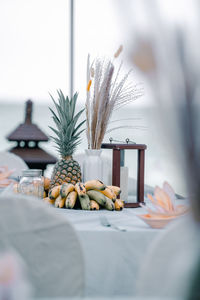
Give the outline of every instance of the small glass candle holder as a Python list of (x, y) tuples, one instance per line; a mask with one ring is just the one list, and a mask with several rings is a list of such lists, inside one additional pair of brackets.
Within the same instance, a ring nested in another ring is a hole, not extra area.
[(43, 198), (44, 187), (42, 174), (42, 170), (38, 169), (28, 169), (30, 170), (26, 170), (22, 171), (22, 175), (20, 179), (18, 189), (20, 193), (28, 195), (35, 196), (39, 198)]

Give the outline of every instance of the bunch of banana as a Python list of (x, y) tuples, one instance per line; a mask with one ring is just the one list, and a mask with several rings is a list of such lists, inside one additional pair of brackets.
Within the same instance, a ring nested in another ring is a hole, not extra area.
[(48, 193), (49, 193), (50, 183), (50, 179), (47, 177), (43, 177), (44, 189), (43, 198), (47, 197)]
[(102, 181), (96, 180), (91, 180), (84, 183), (78, 181), (75, 185), (68, 183), (64, 183), (61, 185), (56, 186), (51, 189), (48, 194), (48, 197), (44, 198), (45, 202), (52, 204), (59, 208), (74, 208), (78, 198), (80, 206), (82, 210), (98, 210), (102, 207), (108, 210), (122, 210), (124, 206), (124, 202), (116, 197), (121, 193), (120, 187), (114, 186), (105, 186)]
[(86, 192), (86, 188), (84, 184), (80, 182), (78, 182), (77, 184), (76, 182), (75, 188), (76, 192), (77, 192), (81, 207), (84, 210), (90, 210), (90, 200)]
[(120, 199), (117, 199), (121, 192), (120, 188), (116, 186), (105, 186), (105, 188), (104, 189), (100, 189), (99, 186), (92, 190), (88, 190), (87, 193), (88, 194), (90, 199), (93, 200), (94, 200), (101, 206), (107, 209), (108, 210), (122, 210), (124, 207), (124, 201)]
[(116, 186), (105, 186), (104, 184), (104, 187), (100, 186), (93, 186), (93, 188), (91, 188), (91, 182), (90, 185), (90, 189), (87, 188), (88, 184), (85, 184), (87, 192), (86, 192), (88, 195), (91, 201), (96, 201), (94, 202), (98, 203), (99, 207), (102, 207), (108, 210), (122, 210), (124, 206), (124, 202), (122, 200), (118, 199), (117, 198), (117, 197), (121, 192), (120, 188)]
[(44, 201), (50, 204), (56, 205), (55, 206), (55, 207), (60, 208), (65, 208), (63, 207), (70, 208), (74, 208), (76, 202), (77, 196), (77, 192), (75, 191), (75, 187), (73, 184), (63, 183), (62, 185), (58, 185), (54, 187), (49, 191), (48, 196), (49, 197), (44, 198)]

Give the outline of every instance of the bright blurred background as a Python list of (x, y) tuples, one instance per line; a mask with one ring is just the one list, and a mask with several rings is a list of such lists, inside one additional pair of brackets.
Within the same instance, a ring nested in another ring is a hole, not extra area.
[[(199, 4), (198, 0), (74, 0), (74, 91), (79, 91), (79, 107), (83, 107), (85, 102), (86, 88), (86, 66), (88, 52), (92, 57), (101, 56), (112, 57), (121, 43), (125, 48), (120, 58), (124, 63), (124, 73), (132, 67), (134, 71), (131, 79), (134, 83), (143, 82), (145, 89), (145, 95), (130, 105), (113, 114), (113, 120), (128, 118), (136, 118), (131, 125), (142, 127), (138, 129), (122, 129), (111, 133), (114, 139), (122, 141), (127, 137), (138, 143), (143, 143), (147, 145), (145, 183), (153, 186), (162, 184), (164, 180), (169, 181), (178, 194), (186, 195), (186, 188), (182, 166), (180, 142), (175, 134), (174, 101), (181, 99), (183, 93), (181, 84), (182, 76), (178, 62), (181, 51), (177, 51), (177, 38), (179, 32), (183, 41), (190, 60), (188, 64), (198, 67), (199, 62), (196, 58), (198, 52)], [(52, 124), (51, 117), (47, 106), (52, 106), (49, 93), (56, 96), (56, 90), (61, 88), (65, 94), (70, 94), (70, 0), (0, 0), (0, 146), (0, 150), (8, 150), (12, 145), (5, 138), (24, 118), (24, 101), (31, 98), (34, 102), (33, 120), (45, 133), (50, 134), (48, 126)], [(129, 176), (136, 177), (135, 153), (128, 152), (126, 156), (126, 164), (130, 166)], [(58, 155), (50, 141), (44, 148), (53, 154)], [(83, 151), (87, 146), (85, 133), (83, 140), (77, 151)], [(105, 142), (108, 142), (110, 135), (106, 135)], [(195, 90), (197, 96), (200, 90)], [(124, 122), (129, 125), (130, 121)]]

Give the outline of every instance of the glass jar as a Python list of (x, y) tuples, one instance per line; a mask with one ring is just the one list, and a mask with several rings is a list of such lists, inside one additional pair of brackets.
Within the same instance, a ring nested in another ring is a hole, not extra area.
[(21, 176), (18, 189), (20, 193), (24, 194), (29, 195), (35, 196), (39, 198), (43, 198), (44, 187), (42, 174), (42, 170), (38, 169), (31, 169), (27, 170), (23, 170), (22, 172), (22, 176)]
[(97, 180), (95, 179), (102, 181), (103, 179), (103, 162), (101, 156), (101, 154), (102, 150), (90, 149), (86, 149), (88, 150), (85, 150), (86, 155), (83, 164), (83, 181), (85, 182), (89, 180)]

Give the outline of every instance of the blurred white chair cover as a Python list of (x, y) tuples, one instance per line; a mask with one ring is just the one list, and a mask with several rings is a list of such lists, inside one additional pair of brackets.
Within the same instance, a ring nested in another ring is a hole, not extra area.
[(26, 273), (26, 269), (24, 263), (21, 258), (16, 251), (13, 251), (13, 249), (9, 249), (7, 252), (1, 253), (0, 251), (0, 298), (1, 300), (5, 299), (14, 300), (27, 300), (32, 298), (32, 290), (30, 284), (27, 279)]
[(149, 250), (145, 254), (144, 259), (137, 282), (137, 290), (136, 294), (139, 296), (146, 297), (146, 296), (154, 298), (163, 299), (163, 297), (168, 297), (171, 299), (186, 299), (187, 294), (191, 284), (191, 280), (193, 277), (196, 263), (199, 258), (200, 238), (198, 229), (191, 216), (189, 214), (188, 216), (184, 216), (170, 224), (168, 228), (160, 233), (158, 237), (154, 241)]
[(15, 171), (12, 175), (12, 177), (17, 177), (21, 175), (22, 170), (27, 169), (28, 167), (26, 163), (18, 156), (14, 154), (9, 152), (3, 151), (4, 152), (0, 152), (0, 166), (7, 166), (9, 170), (14, 169), (15, 169)]
[(83, 295), (84, 283), (84, 273), (82, 252), (80, 246), (76, 233), (71, 225), (59, 211), (49, 206), (36, 198), (20, 195), (4, 195), (0, 197), (0, 251), (5, 250), (11, 247), (17, 251), (24, 260), (27, 266), (28, 275), (30, 282), (33, 286), (36, 298), (41, 297), (62, 297), (79, 296)]

